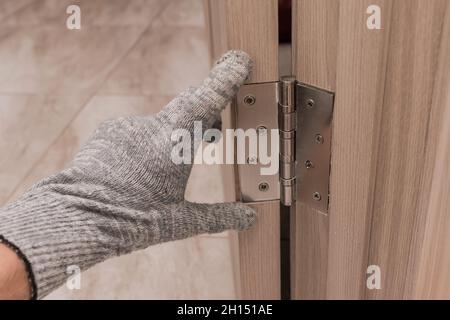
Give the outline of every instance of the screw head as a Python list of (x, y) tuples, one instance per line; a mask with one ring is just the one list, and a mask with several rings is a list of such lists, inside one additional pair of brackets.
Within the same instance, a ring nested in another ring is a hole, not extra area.
[(314, 167), (314, 165), (312, 161), (310, 160), (306, 160), (305, 163), (305, 167), (308, 169), (310, 169)]
[(264, 126), (258, 126), (256, 130), (257, 130), (258, 135), (266, 135), (267, 133), (267, 128)]
[(308, 109), (312, 109), (314, 107), (315, 103), (316, 102), (312, 99), (308, 99), (306, 102), (306, 108)]
[(256, 100), (256, 98), (252, 95), (246, 95), (243, 99), (243, 101), (245, 104), (250, 106), (251, 105), (255, 104)]
[(269, 189), (269, 184), (265, 182), (261, 183), (260, 183), (258, 187), (259, 191), (264, 192), (268, 191)]
[(323, 136), (320, 134), (316, 134), (315, 137), (315, 142), (318, 144), (323, 144), (324, 140)]
[(321, 200), (321, 196), (319, 192), (314, 192), (313, 195), (313, 200), (318, 201), (320, 201)]
[(247, 163), (252, 165), (256, 165), (258, 162), (258, 160), (256, 156), (251, 156), (247, 158)]

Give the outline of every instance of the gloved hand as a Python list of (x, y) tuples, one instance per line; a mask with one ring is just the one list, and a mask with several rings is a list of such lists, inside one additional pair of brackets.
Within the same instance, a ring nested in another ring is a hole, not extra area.
[(191, 167), (187, 164), (176, 165), (172, 162), (171, 151), (176, 142), (170, 140), (173, 130), (183, 128), (193, 132), (193, 121), (202, 121), (204, 129), (211, 126), (248, 76), (251, 68), (251, 59), (244, 52), (230, 51), (220, 59), (207, 78), (199, 88), (188, 90), (173, 100), (156, 116), (142, 117), (127, 117), (103, 123), (77, 155), (69, 168), (38, 183), (17, 201), (0, 210), (0, 235), (7, 243), (21, 251), (29, 266), (38, 298), (42, 298), (65, 282), (67, 265), (76, 265), (84, 270), (112, 256), (125, 254), (158, 243), (185, 238), (204, 233), (215, 233), (230, 229), (244, 230), (252, 225), (255, 219), (255, 213), (251, 208), (239, 203), (205, 204), (192, 203), (184, 200), (184, 194)]

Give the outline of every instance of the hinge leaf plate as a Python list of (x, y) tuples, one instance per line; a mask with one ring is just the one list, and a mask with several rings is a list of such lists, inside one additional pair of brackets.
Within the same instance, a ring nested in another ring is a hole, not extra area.
[[(278, 129), (277, 116), (278, 86), (278, 82), (268, 82), (243, 85), (238, 92), (236, 100), (236, 128), (245, 130), (249, 129), (266, 128), (268, 144), (267, 153), (271, 154), (273, 146), (271, 144), (270, 133), (272, 129)], [(259, 163), (257, 158), (255, 163), (238, 164), (238, 174), (240, 190), (242, 201), (247, 202), (275, 200), (280, 198), (279, 174), (267, 175), (261, 175), (261, 168), (266, 166)], [(249, 140), (246, 138), (246, 149), (245, 159), (248, 159), (248, 146)], [(275, 149), (278, 150), (278, 144)]]
[(329, 198), (329, 185), (330, 169), (331, 147), (331, 127), (333, 111), (334, 97), (333, 93), (325, 90), (306, 85), (298, 82), (296, 95), (297, 115), (296, 152), (297, 172), (296, 170), (297, 182), (297, 201), (305, 204), (319, 211), (324, 214), (328, 214)]

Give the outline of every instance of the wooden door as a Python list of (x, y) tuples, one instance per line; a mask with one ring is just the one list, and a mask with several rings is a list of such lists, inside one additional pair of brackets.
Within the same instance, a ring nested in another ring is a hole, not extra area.
[[(278, 80), (278, 27), (277, 0), (205, 0), (206, 15), (208, 19), (211, 41), (211, 55), (214, 60), (229, 49), (242, 49), (251, 55), (254, 61), (254, 68), (248, 83), (270, 82)], [(235, 270), (236, 286), (239, 292), (238, 297), (244, 299), (280, 299), (280, 233), (279, 220), (280, 204), (278, 200), (252, 203), (248, 204), (257, 210), (258, 221), (255, 227), (248, 231), (238, 234), (234, 242)], [(235, 167), (225, 167), (224, 176), (228, 177), (228, 188), (232, 194), (229, 196), (233, 199), (241, 200)], [(224, 112), (222, 128), (229, 128), (235, 126), (233, 106)]]
[[(340, 0), (293, 0), (293, 69), (297, 80), (336, 92), (332, 130), (332, 146), (329, 214), (325, 216), (300, 204), (297, 205), (293, 235), (293, 298), (361, 299), (446, 298), (450, 298), (450, 218), (449, 191), (450, 61), (450, 2), (446, 0)], [(378, 266), (381, 273), (381, 289), (368, 289), (366, 282), (369, 265)], [(376, 4), (381, 10), (381, 29), (367, 29), (368, 7)]]
[[(334, 92), (335, 98), (332, 127), (329, 212), (325, 215), (299, 202), (291, 210), (291, 257), (290, 261), (291, 299), (450, 298), (450, 95), (450, 0), (292, 0), (292, 71), (298, 81)], [(212, 46), (212, 56), (216, 57), (228, 49), (244, 49), (255, 59), (255, 68), (250, 83), (274, 81), (278, 80), (277, 0), (205, 0)], [(239, 235), (236, 244), (236, 280), (241, 291), (240, 298), (280, 298), (280, 238), (279, 201), (252, 203), (258, 211), (259, 220), (255, 228)], [(369, 265), (380, 269), (381, 285), (379, 289), (368, 288), (367, 284)], [(369, 29), (367, 21), (374, 12), (374, 6), (381, 11), (381, 28)], [(230, 195), (239, 200), (236, 179), (229, 179)], [(224, 116), (224, 125), (233, 126), (233, 113), (229, 110)], [(226, 175), (231, 178), (234, 168), (225, 168)]]

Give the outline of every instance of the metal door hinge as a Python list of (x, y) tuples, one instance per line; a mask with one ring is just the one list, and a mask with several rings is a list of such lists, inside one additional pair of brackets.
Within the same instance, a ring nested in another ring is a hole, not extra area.
[(295, 200), (296, 183), (295, 164), (295, 138), (297, 118), (296, 113), (296, 81), (294, 77), (284, 77), (280, 79), (279, 86), (278, 111), (278, 118), (279, 134), (280, 138), (279, 143), (279, 170), (280, 192), (280, 199), (283, 205), (290, 206)]
[(301, 83), (291, 76), (286, 76), (275, 82), (250, 84), (242, 86), (237, 95), (236, 108), (236, 127), (246, 130), (253, 128), (260, 133), (262, 128), (267, 133), (272, 129), (278, 129), (279, 136), (278, 145), (270, 145), (270, 138), (267, 152), (279, 149), (279, 175), (262, 175), (260, 169), (265, 166), (259, 162), (257, 157), (249, 158), (246, 164), (238, 164), (238, 172), (241, 195), (244, 202), (272, 200), (279, 199), (283, 205), (290, 206), (297, 200), (325, 214), (328, 212), (331, 145), (331, 126), (334, 98), (334, 93)]

